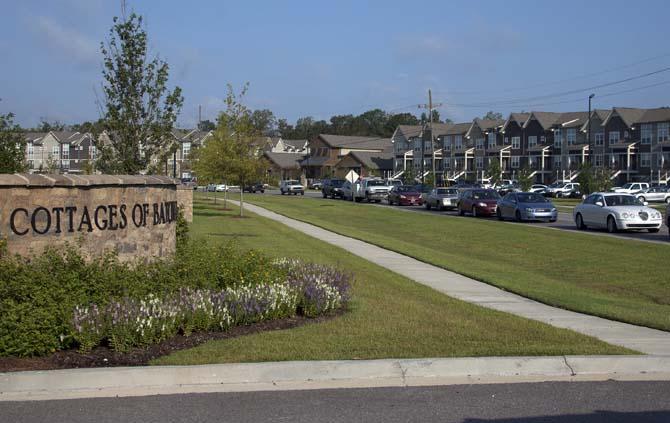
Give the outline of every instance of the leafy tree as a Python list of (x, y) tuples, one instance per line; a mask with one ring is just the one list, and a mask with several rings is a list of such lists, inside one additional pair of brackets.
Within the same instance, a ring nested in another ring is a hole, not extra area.
[(589, 162), (580, 165), (580, 172), (576, 179), (576, 180), (580, 185), (580, 190), (583, 194), (587, 195), (594, 192), (608, 191), (613, 185), (608, 172), (605, 168), (597, 167), (593, 167)]
[(215, 130), (216, 126), (215, 123), (209, 120), (205, 120), (198, 123), (198, 130), (203, 131), (211, 131)]
[(24, 137), (23, 132), (20, 127), (13, 122), (14, 115), (10, 113), (5, 115), (0, 114), (0, 174), (5, 173), (13, 173), (24, 172), (27, 167), (25, 160), (25, 151), (26, 141)]
[(101, 42), (101, 50), (104, 57), (103, 66), (104, 120), (112, 145), (97, 145), (100, 153), (97, 165), (104, 173), (120, 173), (135, 174), (149, 167), (152, 158), (156, 158), (159, 164), (165, 162), (171, 146), (174, 142), (170, 133), (183, 103), (180, 87), (176, 87), (170, 92), (167, 86), (169, 71), (168, 64), (156, 57), (149, 61), (148, 54), (147, 34), (141, 17), (133, 13), (127, 18), (114, 17), (107, 44)]
[(406, 168), (402, 176), (402, 180), (404, 184), (411, 185), (416, 184), (414, 171), (412, 166)]
[[(255, 141), (259, 135), (251, 118), (251, 114), (242, 101), (248, 89), (248, 83), (237, 96), (234, 92), (232, 86), (228, 85), (228, 93), (226, 99), (226, 110), (221, 113), (218, 119), (218, 124), (213, 136), (204, 146), (193, 152), (194, 168), (198, 175), (199, 179), (205, 182), (213, 182), (226, 181), (233, 184), (239, 184), (241, 188), (262, 178), (264, 171), (268, 166), (263, 160), (259, 160), (257, 156), (257, 146)], [(244, 203), (243, 190), (241, 190), (241, 199), (240, 216), (244, 215)]]
[(497, 184), (501, 179), (502, 170), (499, 161), (496, 159), (492, 159), (489, 163), (487, 171), (487, 175), (489, 178), (491, 184)]
[(525, 165), (520, 171), (518, 176), (518, 180), (521, 190), (525, 192), (529, 191), (532, 185), (533, 181), (531, 174), (531, 170)]
[(482, 115), (482, 119), (487, 120), (501, 120), (504, 118), (503, 117), (502, 113), (498, 112), (488, 111), (483, 117)]
[(256, 132), (262, 135), (269, 136), (273, 135), (277, 128), (277, 121), (272, 111), (268, 109), (263, 109), (261, 110), (254, 110), (251, 114), (250, 118), (253, 126)]
[(93, 122), (89, 121), (86, 121), (80, 124), (75, 124), (70, 126), (70, 130), (75, 131), (82, 133), (89, 133), (97, 135), (101, 133), (104, 129), (105, 122), (101, 119)]
[(62, 131), (64, 130), (64, 124), (58, 121), (49, 122), (45, 119), (41, 119), (40, 121), (40, 125), (36, 128), (39, 132)]
[(286, 139), (295, 139), (294, 134), (294, 127), (288, 123), (286, 119), (278, 119), (277, 124), (277, 130), (280, 136), (281, 136)]

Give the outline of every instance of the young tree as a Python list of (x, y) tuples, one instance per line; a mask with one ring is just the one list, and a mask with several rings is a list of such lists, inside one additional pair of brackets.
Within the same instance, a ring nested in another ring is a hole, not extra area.
[(211, 131), (215, 130), (216, 126), (212, 121), (208, 120), (204, 120), (198, 123), (198, 130), (203, 131)]
[(26, 141), (23, 135), (21, 128), (13, 122), (14, 115), (11, 113), (4, 115), (0, 113), (0, 174), (5, 173), (14, 173), (26, 171), (27, 166), (25, 160), (25, 151)]
[(226, 110), (221, 113), (218, 119), (218, 124), (213, 136), (204, 146), (193, 152), (194, 169), (197, 173), (200, 179), (206, 182), (215, 182), (224, 181), (228, 183), (239, 184), (241, 189), (240, 216), (244, 216), (244, 205), (243, 190), (245, 186), (261, 178), (268, 165), (258, 158), (258, 148), (255, 141), (259, 134), (252, 121), (250, 111), (242, 102), (248, 88), (247, 83), (238, 96), (234, 92), (232, 86), (228, 85), (228, 93), (226, 99)]
[(503, 119), (503, 115), (499, 112), (488, 111), (482, 118), (482, 119), (487, 120), (501, 120)]
[(525, 165), (520, 171), (518, 177), (519, 185), (522, 191), (526, 192), (529, 191), (532, 185), (533, 181), (531, 174), (531, 170)]
[(105, 173), (119, 173), (136, 174), (148, 168), (153, 157), (159, 165), (166, 161), (170, 146), (173, 142), (170, 133), (183, 104), (183, 99), (180, 88), (176, 87), (170, 92), (167, 86), (169, 70), (168, 64), (156, 57), (149, 61), (147, 36), (142, 17), (133, 13), (129, 16), (121, 18), (114, 17), (107, 44), (101, 42), (101, 50), (104, 57), (103, 64), (104, 122), (111, 141), (111, 145), (97, 145), (100, 152), (97, 167)]
[(414, 171), (412, 166), (406, 168), (402, 176), (403, 183), (407, 185), (412, 185), (416, 184)]
[(499, 161), (496, 159), (492, 159), (489, 163), (487, 171), (487, 175), (492, 185), (496, 185), (501, 179), (502, 171)]

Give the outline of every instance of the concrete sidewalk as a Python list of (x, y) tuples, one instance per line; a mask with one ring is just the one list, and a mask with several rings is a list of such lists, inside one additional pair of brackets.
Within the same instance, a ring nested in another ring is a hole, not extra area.
[(553, 307), (517, 295), (412, 258), (359, 240), (340, 235), (307, 223), (293, 219), (245, 202), (245, 208), (259, 215), (281, 223), (306, 234), (341, 248), (369, 261), (450, 296), (467, 302), (528, 318), (598, 338), (608, 343), (621, 346), (650, 355), (670, 355), (670, 333), (662, 331), (609, 320)]
[(340, 361), (281, 362), (190, 366), (169, 366), (83, 369), (21, 372), (0, 374), (0, 401), (19, 401), (128, 396), (138, 396), (211, 392), (237, 392), (289, 390), (360, 388), (453, 385), (483, 383), (511, 383), (556, 381), (653, 380), (670, 381), (670, 357), (634, 356), (560, 356), (556, 357), (507, 357)]

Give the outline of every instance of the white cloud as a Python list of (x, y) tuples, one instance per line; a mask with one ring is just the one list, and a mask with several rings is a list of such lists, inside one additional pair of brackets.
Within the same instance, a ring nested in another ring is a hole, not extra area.
[(73, 60), (83, 65), (90, 65), (100, 63), (101, 57), (98, 48), (98, 44), (92, 39), (72, 28), (65, 27), (57, 21), (49, 17), (43, 16), (37, 16), (34, 20), (33, 27), (37, 33), (49, 47), (57, 53), (63, 54), (68, 58)]

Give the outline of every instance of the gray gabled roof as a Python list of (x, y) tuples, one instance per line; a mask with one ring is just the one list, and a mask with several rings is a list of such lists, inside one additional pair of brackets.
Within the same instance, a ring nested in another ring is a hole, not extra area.
[(386, 150), (392, 147), (392, 140), (389, 138), (369, 137), (355, 136), (348, 136), (325, 134), (319, 134), (319, 138), (328, 145), (333, 148), (341, 148), (367, 150)]
[(644, 114), (646, 110), (637, 108), (630, 108), (614, 107), (603, 122), (604, 126), (614, 114), (618, 115), (628, 127), (634, 126)]
[(399, 132), (407, 139), (420, 136), (423, 129), (423, 125), (400, 125), (396, 128), (396, 132)]
[(348, 154), (351, 156), (362, 164), (368, 169), (385, 170), (393, 170), (393, 155), (390, 153), (362, 152), (358, 151), (353, 151)]
[(644, 113), (638, 120), (636, 123), (666, 122), (670, 121), (670, 107), (660, 107), (662, 108), (647, 109)]
[(588, 122), (588, 111), (582, 112), (570, 112), (562, 113), (558, 119), (556, 123), (560, 125), (565, 128), (570, 128), (581, 127)]
[(308, 140), (304, 139), (290, 140), (281, 138), (282, 143), (286, 146), (289, 146), (296, 150), (305, 148), (305, 147), (308, 142)]
[(42, 138), (48, 134), (45, 132), (24, 132), (24, 135), (26, 142), (31, 142), (35, 145), (42, 145)]
[(544, 130), (549, 130), (551, 127), (561, 123), (560, 120), (562, 113), (552, 112), (545, 112), (535, 111), (531, 112), (524, 126), (527, 126), (530, 121), (534, 118), (540, 125)]
[(267, 159), (279, 167), (283, 169), (291, 169), (300, 168), (300, 163), (305, 157), (305, 155), (300, 153), (289, 153), (285, 152), (277, 153), (267, 151), (263, 153)]
[(446, 135), (465, 135), (471, 127), (472, 122), (462, 122), (464, 123), (441, 124), (439, 128), (434, 125), (435, 136)]
[(524, 126), (524, 125), (530, 116), (530, 113), (511, 113), (510, 115), (503, 125), (502, 130), (504, 131), (510, 123), (515, 123), (520, 127)]

